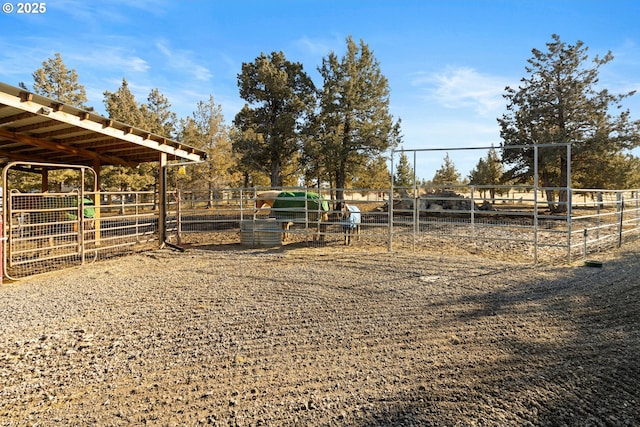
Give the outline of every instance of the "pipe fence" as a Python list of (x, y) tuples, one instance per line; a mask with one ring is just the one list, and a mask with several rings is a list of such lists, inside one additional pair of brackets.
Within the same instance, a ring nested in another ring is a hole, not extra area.
[(16, 190), (8, 192), (3, 218), (6, 239), (3, 254), (6, 278), (15, 279), (83, 264), (157, 246), (158, 236), (158, 223), (157, 196), (152, 192), (85, 192), (77, 191), (61, 193), (23, 193)]
[[(471, 254), (528, 263), (547, 263), (570, 262), (594, 256), (640, 236), (640, 190), (571, 189), (565, 201), (555, 204), (566, 207), (558, 212), (549, 211), (544, 189), (531, 186), (444, 186), (417, 190), (413, 188), (376, 189), (326, 189), (291, 187), (276, 190), (317, 193), (330, 203), (325, 216), (305, 206), (287, 220), (278, 220), (275, 210), (267, 204), (256, 205), (264, 193), (275, 191), (269, 188), (242, 188), (211, 191), (170, 191), (166, 218), (159, 218), (158, 194), (153, 192), (104, 192), (22, 193), (16, 190), (5, 192), (3, 223), (5, 240), (3, 256), (5, 277), (14, 279), (158, 247), (165, 243), (180, 248), (206, 246), (234, 250), (256, 247), (284, 248), (330, 246), (347, 250), (427, 251), (435, 254), (466, 255)], [(344, 203), (359, 207), (361, 214), (359, 234), (352, 236), (349, 248), (345, 244), (345, 227), (341, 207)], [(165, 242), (159, 235), (159, 221), (165, 221), (167, 233)]]

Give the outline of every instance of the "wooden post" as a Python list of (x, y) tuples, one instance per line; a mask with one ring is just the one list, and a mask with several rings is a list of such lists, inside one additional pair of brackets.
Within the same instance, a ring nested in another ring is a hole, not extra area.
[(101, 195), (100, 191), (101, 185), (101, 176), (100, 172), (101, 168), (101, 163), (99, 159), (95, 159), (93, 164), (93, 168), (95, 175), (95, 186), (94, 190), (95, 194), (94, 199), (94, 234), (95, 246), (100, 246), (100, 235), (101, 223), (100, 218), (101, 208), (100, 210), (101, 202)]
[(158, 178), (159, 186), (158, 192), (159, 200), (158, 231), (160, 242), (160, 247), (164, 246), (166, 239), (166, 225), (167, 203), (166, 189), (167, 183), (167, 153), (160, 153), (159, 160), (159, 180)]

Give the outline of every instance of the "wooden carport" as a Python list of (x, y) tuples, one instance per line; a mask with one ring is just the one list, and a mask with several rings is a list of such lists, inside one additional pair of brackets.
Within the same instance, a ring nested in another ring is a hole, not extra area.
[[(92, 167), (98, 178), (94, 192), (100, 189), (99, 177), (101, 166), (114, 165), (134, 167), (147, 162), (159, 162), (158, 190), (159, 198), (160, 218), (164, 218), (166, 205), (166, 167), (172, 162), (200, 162), (206, 159), (206, 152), (181, 143), (123, 123), (30, 92), (24, 89), (0, 83), (0, 168), (12, 162), (23, 162), (34, 163), (33, 171), (42, 173), (43, 188), (47, 188), (47, 167), (36, 166), (43, 163)], [(159, 223), (160, 232), (163, 237), (165, 224)], [(6, 189), (3, 185), (3, 200), (7, 200)]]

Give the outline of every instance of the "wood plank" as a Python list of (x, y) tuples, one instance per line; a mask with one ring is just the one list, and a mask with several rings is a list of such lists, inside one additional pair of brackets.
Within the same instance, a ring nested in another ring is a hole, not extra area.
[(103, 155), (96, 152), (63, 145), (59, 143), (51, 142), (29, 136), (14, 133), (6, 130), (0, 129), (0, 137), (33, 146), (48, 149), (53, 151), (71, 154), (89, 159), (99, 160), (103, 163), (113, 164), (134, 167), (139, 163), (127, 161), (119, 157), (107, 155)]

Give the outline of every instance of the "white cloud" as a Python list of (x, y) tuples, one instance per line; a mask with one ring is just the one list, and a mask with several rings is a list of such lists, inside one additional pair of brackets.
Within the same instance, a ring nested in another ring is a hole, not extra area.
[(124, 24), (133, 22), (135, 19), (135, 15), (134, 11), (140, 11), (147, 15), (160, 16), (164, 14), (169, 4), (168, 0), (137, 0), (133, 2), (129, 0), (106, 0), (98, 4), (95, 2), (83, 0), (57, 0), (47, 3), (47, 8), (54, 9), (58, 12), (67, 14), (79, 22), (92, 28), (96, 28), (100, 27), (106, 23), (113, 23)]
[(166, 42), (162, 41), (157, 41), (156, 44), (157, 49), (163, 54), (168, 61), (168, 66), (181, 72), (192, 76), (196, 79), (202, 81), (207, 81), (211, 79), (213, 75), (209, 69), (199, 64), (197, 60), (192, 59), (193, 54), (189, 51), (183, 50), (172, 49), (166, 45)]
[(97, 49), (93, 53), (87, 56), (86, 52), (63, 54), (63, 60), (67, 61), (67, 55), (70, 63), (83, 63), (88, 68), (98, 68), (102, 70), (118, 70), (124, 77), (130, 73), (144, 73), (150, 69), (149, 63), (145, 60), (135, 55), (120, 48), (116, 48), (109, 46), (103, 46)]
[(477, 114), (484, 116), (495, 116), (503, 109), (505, 102), (502, 95), (507, 84), (505, 78), (491, 75), (482, 74), (469, 67), (448, 67), (439, 73), (421, 74), (413, 79), (412, 85), (425, 88), (428, 100), (433, 100), (450, 109), (471, 108)]
[(328, 54), (332, 49), (331, 45), (336, 43), (333, 42), (329, 43), (319, 40), (313, 40), (305, 36), (294, 41), (294, 45), (304, 52), (316, 56), (324, 56)]

